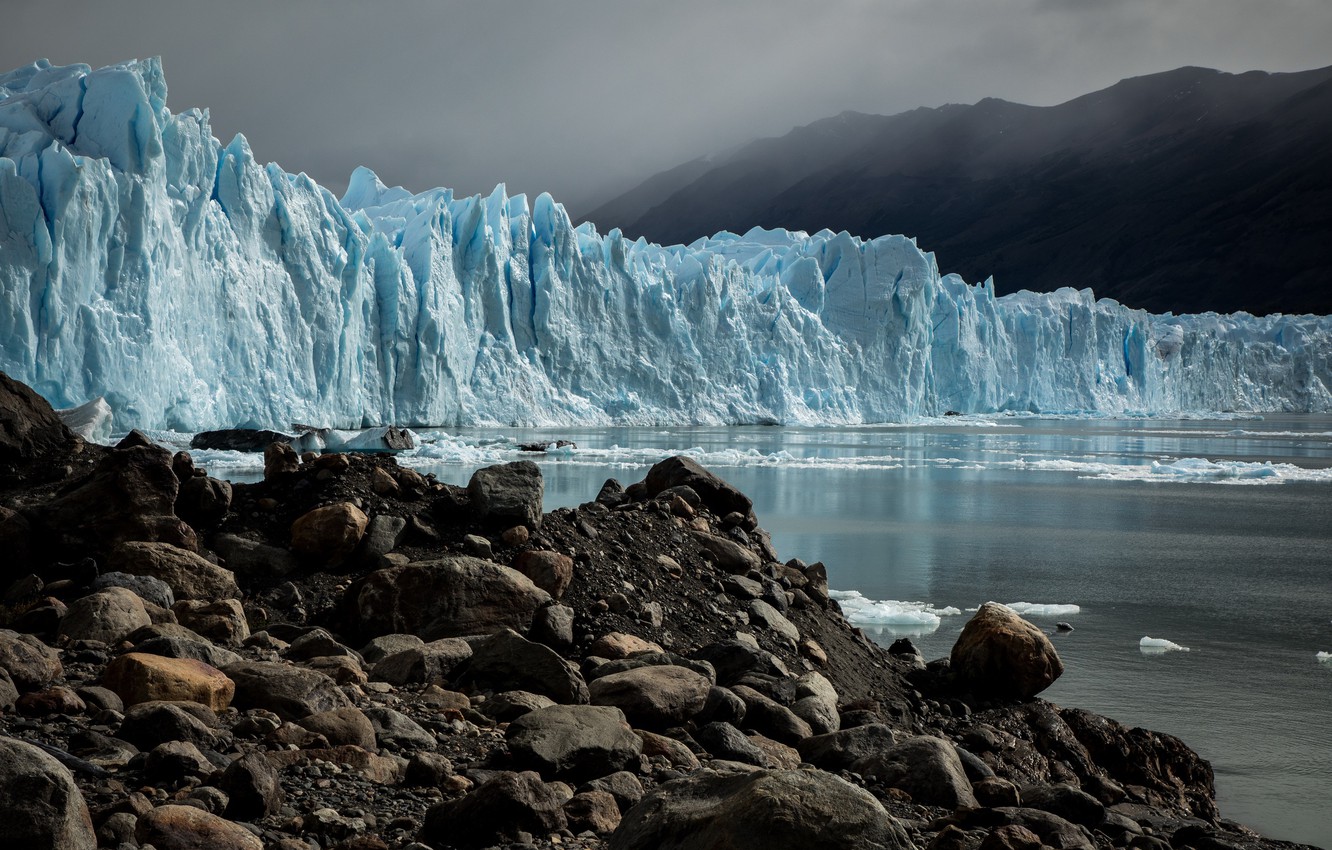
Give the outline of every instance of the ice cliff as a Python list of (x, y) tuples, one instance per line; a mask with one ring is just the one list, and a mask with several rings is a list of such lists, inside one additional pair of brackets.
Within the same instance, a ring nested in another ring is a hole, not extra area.
[(548, 195), (456, 198), (444, 188), (413, 195), (359, 168), (341, 201), (308, 177), (256, 162), (243, 136), (223, 146), (212, 136), (206, 111), (169, 112), (161, 63), (152, 59), (99, 69), (39, 62), (0, 76), (0, 367), (66, 408), (105, 395), (121, 424), (189, 430), (226, 426), (503, 423), (870, 422), (958, 411), (1125, 412), (1332, 409), (1332, 319), (1325, 317), (1155, 316), (1076, 290), (995, 298), (992, 286), (940, 275), (932, 256), (901, 235), (863, 241), (844, 234), (752, 230), (664, 248), (577, 226)]

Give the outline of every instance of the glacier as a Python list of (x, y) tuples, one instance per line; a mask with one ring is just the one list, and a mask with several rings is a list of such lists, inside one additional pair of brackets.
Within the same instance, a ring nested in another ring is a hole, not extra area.
[(887, 422), (952, 411), (1129, 414), (1186, 411), (1320, 411), (1332, 409), (1332, 318), (1315, 316), (1153, 315), (1074, 289), (996, 297), (991, 280), (974, 285), (939, 270), (933, 256), (902, 235), (863, 240), (844, 233), (753, 230), (664, 247), (579, 225), (548, 194), (457, 197), (447, 188), (418, 193), (387, 187), (368, 169), (356, 169), (341, 200), (307, 176), (258, 163), (243, 135), (224, 145), (213, 137), (206, 110), (169, 111), (161, 61), (152, 58), (101, 68), (36, 62), (0, 76), (0, 367), (66, 409), (104, 397), (121, 429), (132, 426), (190, 431), (233, 426), (281, 428), (296, 420), (342, 429), (380, 425), (843, 423)]

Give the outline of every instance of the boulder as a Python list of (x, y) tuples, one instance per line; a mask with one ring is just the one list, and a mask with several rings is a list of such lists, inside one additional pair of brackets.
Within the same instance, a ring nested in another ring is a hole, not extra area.
[(226, 768), (217, 784), (220, 789), (227, 794), (228, 800), (225, 811), (226, 817), (235, 820), (256, 820), (277, 813), (285, 801), (285, 794), (281, 786), (277, 769), (262, 753), (249, 753), (235, 760)]
[(236, 428), (199, 432), (192, 437), (190, 447), (196, 449), (226, 450), (252, 453), (263, 452), (269, 446), (275, 443), (289, 444), (296, 440), (296, 436), (265, 429), (256, 429)]
[(629, 657), (639, 653), (664, 651), (660, 645), (631, 634), (627, 634), (620, 632), (611, 632), (596, 639), (587, 649), (587, 655), (602, 658), (615, 660)]
[(698, 848), (726, 848), (730, 850), (840, 850), (853, 847), (859, 850), (915, 850), (904, 829), (870, 793), (828, 773), (797, 770), (768, 770), (728, 775), (705, 771), (661, 785), (628, 811), (606, 845), (609, 850), (694, 850)]
[(840, 716), (838, 710), (838, 695), (830, 682), (819, 672), (810, 672), (800, 677), (797, 683), (797, 701), (791, 705), (792, 711), (809, 725), (813, 734), (817, 735), (835, 732), (840, 729)]
[(228, 707), (235, 691), (235, 684), (219, 670), (201, 661), (184, 658), (171, 658), (136, 652), (116, 657), (108, 664), (103, 674), (102, 683), (128, 705), (151, 701), (186, 701), (200, 703), (215, 711), (220, 711)]
[(535, 710), (555, 705), (554, 701), (544, 696), (526, 691), (505, 691), (494, 695), (481, 704), (480, 709), (483, 714), (499, 722), (509, 722)]
[(423, 647), (425, 643), (419, 636), (408, 634), (388, 634), (376, 637), (367, 642), (359, 651), (364, 662), (373, 665), (390, 656), (407, 649)]
[(138, 819), (135, 831), (135, 839), (140, 844), (150, 844), (158, 850), (265, 850), (263, 841), (244, 827), (194, 806), (170, 804), (153, 809)]
[(966, 625), (953, 648), (950, 659), (952, 672), (959, 682), (979, 696), (1012, 699), (1029, 699), (1050, 686), (1063, 673), (1063, 665), (1052, 643), (1040, 630), (1006, 606), (990, 602), (983, 605)]
[(614, 706), (622, 710), (627, 718), (637, 726), (660, 729), (684, 724), (704, 708), (712, 685), (708, 678), (687, 668), (671, 665), (641, 667), (597, 678), (589, 685), (591, 702), (596, 705)]
[(796, 746), (804, 760), (824, 770), (833, 771), (849, 770), (855, 763), (892, 748), (897, 742), (896, 732), (884, 724), (868, 724), (830, 733), (812, 736), (799, 742)]
[(300, 468), (300, 460), (298, 454), (288, 442), (280, 441), (273, 441), (263, 449), (264, 455), (264, 478), (266, 482), (273, 481), (285, 476), (296, 473)]
[(588, 687), (577, 668), (547, 646), (529, 641), (508, 629), (472, 646), (473, 654), (466, 666), (455, 678), (460, 682), (481, 684), (499, 690), (524, 690), (548, 696), (560, 703), (586, 704), (589, 700)]
[(746, 725), (776, 740), (793, 746), (812, 735), (812, 731), (808, 723), (797, 716), (792, 710), (750, 687), (743, 685), (736, 685), (730, 689), (745, 703), (746, 711), (744, 716)]
[(609, 834), (615, 830), (621, 821), (621, 813), (615, 797), (610, 792), (599, 790), (591, 790), (577, 793), (563, 806), (570, 831), (577, 833), (588, 831), (601, 835)]
[[(0, 834), (0, 845), (9, 850), (96, 850), (98, 844), (88, 808), (69, 770), (53, 757), (33, 745), (7, 737), (0, 737)], [(0, 402), (3, 402), (4, 381), (0, 379)]]
[(753, 673), (783, 677), (787, 676), (787, 669), (779, 658), (751, 643), (735, 639), (730, 639), (706, 645), (691, 655), (694, 659), (708, 661), (716, 671), (718, 684), (728, 686), (746, 674)]
[(298, 565), (294, 556), (287, 550), (231, 534), (218, 534), (213, 541), (213, 547), (225, 563), (227, 568), (235, 574), (254, 579), (274, 579), (283, 577), (295, 571)]
[(796, 626), (774, 607), (761, 599), (750, 600), (749, 607), (749, 615), (752, 622), (767, 627), (777, 634), (782, 640), (793, 647), (799, 643), (800, 634)]
[(712, 554), (718, 566), (727, 573), (744, 574), (751, 570), (757, 570), (763, 565), (759, 556), (732, 540), (705, 532), (695, 531), (692, 536), (705, 550)]
[(491, 633), (507, 628), (525, 632), (531, 626), (535, 610), (550, 603), (550, 596), (519, 572), (497, 564), (466, 556), (452, 556), (433, 561), (417, 562), (375, 571), (348, 589), (359, 627), (368, 636), (392, 633), (414, 633), (428, 640)]
[(419, 840), (433, 848), (482, 848), (518, 840), (520, 832), (542, 837), (565, 828), (568, 823), (562, 809), (567, 797), (542, 781), (535, 772), (506, 772), (497, 774), (460, 799), (437, 804), (426, 812)]
[(349, 700), (331, 679), (323, 673), (275, 662), (242, 662), (226, 667), (223, 672), (236, 683), (234, 705), (241, 710), (256, 708), (269, 710), (286, 720), (297, 720), (312, 714), (348, 706)]
[(339, 566), (355, 550), (366, 530), (369, 520), (365, 513), (357, 506), (349, 502), (339, 502), (311, 510), (297, 519), (291, 526), (291, 548), (294, 553), (322, 566)]
[(132, 744), (142, 750), (147, 750), (167, 741), (182, 740), (205, 746), (212, 746), (220, 736), (220, 722), (213, 711), (200, 703), (184, 702), (152, 701), (131, 706), (126, 709), (124, 718), (116, 732), (116, 737)]
[(573, 559), (558, 552), (543, 550), (525, 550), (514, 557), (512, 567), (532, 580), (535, 585), (548, 593), (555, 601), (560, 599), (572, 580), (573, 574)]
[(183, 480), (180, 485), (174, 508), (176, 514), (196, 529), (202, 530), (215, 528), (225, 520), (228, 514), (233, 496), (232, 486), (229, 482), (202, 475), (196, 475)]
[(168, 583), (177, 601), (194, 599), (210, 601), (240, 597), (240, 593), (233, 571), (217, 566), (194, 553), (166, 543), (156, 542), (128, 542), (117, 546), (112, 552), (107, 565), (112, 569), (131, 574), (154, 577)]
[(543, 479), (539, 467), (531, 461), (518, 461), (477, 470), (470, 479), (467, 489), (472, 507), (478, 518), (489, 523), (518, 522), (532, 528), (538, 528), (542, 519)]
[(179, 601), (172, 609), (180, 623), (205, 638), (220, 643), (238, 647), (250, 635), (248, 623), (242, 604), (238, 599), (224, 599), (211, 602), (195, 599), (188, 599)]
[(75, 600), (70, 605), (58, 628), (58, 634), (72, 641), (81, 640), (92, 640), (113, 644), (152, 622), (141, 599), (131, 591), (121, 587), (112, 587)]
[(954, 809), (978, 805), (960, 760), (951, 742), (934, 736), (918, 736), (904, 741), (886, 750), (868, 756), (855, 763), (851, 769), (868, 777), (875, 778), (890, 786), (905, 791), (918, 803)]
[(170, 609), (175, 603), (174, 593), (169, 585), (160, 579), (150, 576), (111, 571), (103, 573), (94, 580), (91, 586), (92, 591), (100, 591), (115, 587), (123, 588), (132, 592), (143, 601), (164, 609)]
[(311, 732), (325, 737), (331, 746), (353, 745), (371, 752), (377, 752), (376, 727), (361, 709), (351, 706), (317, 713), (300, 719), (297, 724)]
[(371, 671), (371, 679), (397, 685), (431, 683), (446, 679), (457, 666), (471, 657), (473, 648), (461, 638), (445, 638), (408, 648), (384, 658), (374, 665)]
[(0, 668), (6, 671), (17, 690), (21, 692), (42, 688), (63, 674), (63, 668), (57, 651), (47, 646), (34, 636), (15, 632), (7, 629), (0, 629)]
[(70, 452), (77, 444), (77, 438), (63, 423), (50, 404), (29, 386), (0, 371), (0, 463), (7, 467), (22, 460), (30, 460)]
[(618, 708), (586, 705), (557, 705), (524, 714), (509, 725), (506, 735), (509, 750), (516, 763), (553, 778), (592, 779), (632, 767), (637, 769), (642, 743)]
[(214, 771), (213, 765), (194, 743), (185, 741), (170, 741), (159, 744), (148, 753), (143, 768), (146, 776), (153, 781), (165, 784), (176, 784), (188, 778), (205, 778)]
[(385, 707), (372, 707), (364, 710), (364, 714), (370, 721), (374, 730), (377, 745), (382, 749), (410, 751), (420, 749), (433, 749), (437, 741), (432, 734), (407, 716), (393, 709)]
[(687, 487), (693, 490), (708, 509), (719, 518), (735, 512), (748, 516), (752, 511), (752, 501), (740, 491), (690, 458), (683, 456), (673, 456), (657, 463), (649, 471), (644, 481), (648, 498), (654, 498), (663, 491), (675, 487)]
[[(167, 635), (148, 636), (133, 647), (133, 652), (155, 655), (173, 659), (193, 659), (219, 669), (242, 660), (242, 656), (229, 650), (218, 647), (200, 636), (194, 637)], [(137, 632), (132, 638), (139, 637)]]
[(563, 651), (572, 647), (574, 638), (573, 630), (574, 612), (569, 606), (555, 604), (538, 609), (534, 615), (532, 625), (528, 633), (530, 639), (547, 645), (557, 650)]
[(1105, 817), (1105, 806), (1099, 800), (1087, 793), (1066, 783), (1045, 784), (1024, 786), (1021, 790), (1022, 805), (1027, 808), (1042, 810), (1058, 816), (1070, 822), (1089, 827), (1095, 827), (1101, 824)]
[(171, 466), (172, 453), (158, 446), (134, 446), (110, 452), (97, 464), (92, 473), (78, 485), (54, 499), (38, 512), (60, 542), (103, 554), (123, 541), (161, 541), (192, 550), (197, 549), (197, 538), (192, 529), (173, 513), (179, 485)]
[(693, 734), (694, 740), (715, 758), (763, 767), (770, 766), (767, 756), (762, 749), (755, 744), (737, 728), (728, 722), (714, 721), (699, 728)]

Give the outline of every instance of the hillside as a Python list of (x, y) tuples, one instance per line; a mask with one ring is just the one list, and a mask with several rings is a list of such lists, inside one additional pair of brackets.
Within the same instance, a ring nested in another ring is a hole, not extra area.
[(1127, 80), (1056, 106), (1035, 107), (994, 99), (885, 116), (846, 113), (795, 129), (782, 138), (762, 139), (713, 161), (697, 160), (665, 172), (590, 212), (586, 220), (664, 244), (687, 242), (721, 230), (744, 232), (754, 225), (811, 231), (827, 228), (867, 237), (904, 232), (936, 255), (941, 269), (975, 281), (993, 275), (998, 292), (1088, 287), (1132, 306), (1160, 312), (1332, 312), (1332, 291), (1326, 284), (1332, 255), (1332, 67), (1286, 75), (1252, 72), (1237, 75), (1191, 67)]

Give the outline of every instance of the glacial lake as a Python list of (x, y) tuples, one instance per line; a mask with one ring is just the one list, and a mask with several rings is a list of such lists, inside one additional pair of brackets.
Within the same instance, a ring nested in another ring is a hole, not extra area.
[[(907, 426), (534, 429), (490, 428), (418, 432), (429, 443), (404, 462), (461, 485), (478, 466), (525, 457), (539, 461), (546, 479), (546, 510), (588, 502), (608, 476), (632, 483), (660, 458), (685, 450), (749, 495), (782, 557), (825, 562), (833, 589), (859, 592), (865, 599), (923, 603), (918, 607), (859, 605), (868, 618), (895, 621), (861, 626), (884, 645), (908, 635), (928, 658), (947, 656), (971, 609), (988, 600), (1079, 607), (1027, 617), (1051, 633), (1067, 671), (1042, 697), (1061, 705), (1086, 708), (1134, 725), (1175, 734), (1213, 763), (1222, 814), (1272, 837), (1332, 848), (1332, 813), (1326, 791), (1332, 772), (1332, 662), (1316, 656), (1332, 650), (1332, 416), (1272, 416), (1215, 420), (952, 417)], [(257, 456), (202, 451), (195, 456), (216, 475), (253, 481)], [(572, 439), (579, 447), (543, 456), (518, 453), (518, 442)], [(1189, 649), (1148, 653), (1139, 644), (1148, 635)], [(1055, 634), (1055, 622), (1067, 621), (1075, 630)]]

